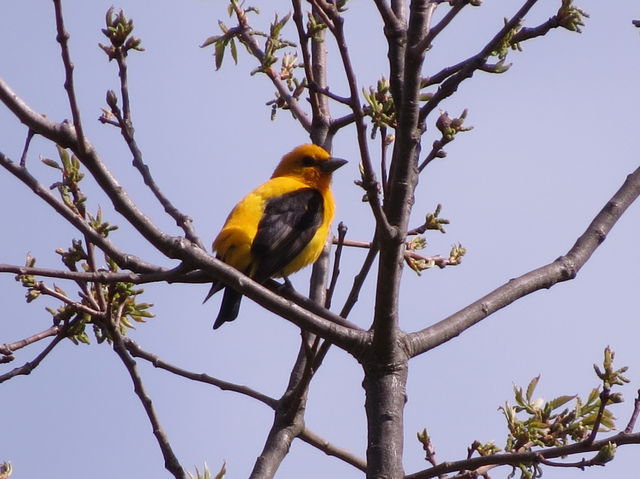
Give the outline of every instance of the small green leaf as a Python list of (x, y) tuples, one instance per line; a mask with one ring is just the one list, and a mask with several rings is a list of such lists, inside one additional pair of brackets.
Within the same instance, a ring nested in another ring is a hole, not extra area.
[(549, 403), (551, 407), (551, 410), (554, 410), (562, 406), (577, 397), (576, 395), (563, 395), (550, 401)]
[(540, 374), (538, 376), (532, 379), (529, 384), (526, 391), (526, 398), (530, 403), (533, 394), (538, 383), (540, 378)]
[(55, 161), (51, 159), (47, 158), (41, 158), (41, 161), (46, 165), (53, 168), (60, 170), (62, 169), (60, 165)]
[(222, 63), (224, 56), (226, 44), (227, 43), (226, 41), (221, 39), (215, 43), (215, 62), (216, 70), (219, 70), (222, 64)]
[(237, 52), (237, 48), (234, 40), (233, 37), (230, 41), (230, 48), (231, 54), (235, 64), (237, 65), (238, 63)]
[(219, 35), (215, 35), (210, 37), (209, 37), (199, 46), (202, 48), (204, 48), (213, 44), (217, 42), (223, 36)]

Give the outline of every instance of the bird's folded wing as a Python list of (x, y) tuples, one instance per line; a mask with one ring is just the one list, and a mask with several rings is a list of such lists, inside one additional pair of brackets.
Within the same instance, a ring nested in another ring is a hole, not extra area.
[(257, 266), (252, 276), (256, 281), (261, 282), (273, 276), (279, 276), (281, 271), (301, 253), (314, 236), (323, 221), (324, 210), (322, 194), (317, 190), (312, 188), (303, 188), (271, 198), (266, 203), (263, 217), (259, 223), (257, 233), (253, 242), (251, 250), (256, 259)]

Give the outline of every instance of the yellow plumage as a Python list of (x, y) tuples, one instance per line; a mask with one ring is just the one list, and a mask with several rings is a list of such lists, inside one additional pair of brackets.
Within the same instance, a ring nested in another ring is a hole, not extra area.
[[(335, 211), (335, 204), (330, 187), (332, 172), (344, 164), (345, 160), (333, 158), (322, 147), (309, 144), (298, 147), (283, 157), (269, 180), (256, 188), (239, 202), (230, 213), (222, 229), (213, 242), (213, 248), (218, 258), (259, 282), (264, 282), (267, 278), (287, 276), (316, 261), (323, 249)], [(225, 322), (237, 317), (241, 294), (221, 283), (215, 281), (207, 298), (226, 287), (218, 318), (214, 325), (214, 330)]]

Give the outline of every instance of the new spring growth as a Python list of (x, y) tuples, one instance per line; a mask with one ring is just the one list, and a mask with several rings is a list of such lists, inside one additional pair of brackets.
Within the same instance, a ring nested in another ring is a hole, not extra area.
[(264, 56), (262, 57), (261, 66), (252, 71), (251, 75), (260, 72), (266, 72), (273, 65), (277, 62), (278, 58), (276, 52), (285, 48), (295, 48), (298, 46), (294, 42), (284, 39), (281, 34), (284, 27), (291, 17), (291, 12), (280, 19), (276, 13), (274, 20), (271, 24), (269, 34), (266, 39), (264, 50)]
[(436, 126), (442, 135), (442, 146), (454, 139), (456, 134), (460, 132), (464, 132), (472, 130), (474, 126), (464, 127), (463, 124), (469, 111), (465, 108), (459, 118), (450, 118), (447, 111), (442, 111), (436, 123)]
[(616, 444), (612, 443), (613, 442), (609, 442), (600, 449), (595, 457), (594, 456), (593, 462), (602, 465), (613, 460), (617, 449)]
[[(26, 298), (27, 304), (34, 300), (40, 295), (40, 291), (35, 288), (38, 283), (34, 275), (19, 274), (15, 276), (15, 280), (21, 283), (23, 287), (27, 288)], [(31, 268), (35, 267), (36, 259), (28, 252), (25, 262), (25, 267)]]
[(433, 451), (433, 447), (431, 441), (431, 439), (425, 427), (423, 430), (417, 433), (417, 437), (418, 441), (422, 444), (424, 450), (427, 454), (427, 457)]
[(443, 225), (447, 225), (450, 223), (448, 219), (438, 217), (442, 208), (442, 204), (438, 204), (434, 212), (426, 214), (426, 220), (425, 224), (426, 226), (426, 230), (435, 230), (439, 231), (444, 234), (445, 232)]
[(366, 115), (370, 117), (373, 126), (371, 138), (374, 139), (379, 128), (386, 127), (396, 128), (395, 110), (393, 100), (390, 91), (390, 85), (388, 80), (383, 76), (377, 83), (375, 88), (363, 89), (363, 95), (368, 105), (364, 109)]
[[(522, 29), (522, 22), (518, 22), (513, 28), (506, 32), (504, 36), (495, 48), (491, 53), (491, 56), (497, 56), (501, 60), (505, 59), (510, 49), (512, 50), (523, 51), (519, 43), (519, 42), (514, 41), (514, 38), (518, 32)], [(506, 17), (504, 20), (504, 25), (508, 24), (509, 21)]]
[(604, 351), (603, 370), (601, 370), (599, 366), (595, 364), (593, 366), (597, 376), (602, 380), (604, 389), (610, 389), (614, 385), (623, 385), (631, 381), (623, 375), (628, 369), (626, 366), (616, 370), (613, 369), (613, 361), (615, 357), (615, 353), (607, 346)]
[(560, 26), (568, 30), (580, 33), (582, 32), (581, 27), (585, 26), (584, 18), (589, 18), (589, 14), (583, 10), (573, 5), (573, 0), (562, 0), (562, 4), (557, 13), (556, 17)]
[(421, 225), (408, 231), (407, 234), (409, 236), (422, 234), (429, 230), (436, 230), (442, 233), (446, 233), (443, 226), (450, 224), (450, 221), (447, 219), (439, 217), (442, 209), (442, 204), (437, 204), (435, 211), (427, 214), (425, 218), (425, 222)]
[(495, 445), (494, 441), (490, 441), (486, 443), (482, 443), (476, 439), (467, 450), (469, 459), (476, 451), (480, 456), (486, 456), (495, 454), (501, 451), (501, 448)]
[(84, 178), (84, 174), (80, 170), (80, 163), (78, 159), (75, 155), (69, 155), (68, 151), (57, 145), (58, 152), (62, 165), (51, 159), (46, 158), (42, 158), (41, 161), (48, 166), (62, 171), (62, 181), (52, 184), (50, 189), (57, 189), (63, 202), (68, 207), (77, 214), (84, 218), (86, 197), (80, 190), (79, 185), (80, 181)]
[(127, 19), (122, 9), (114, 16), (114, 6), (107, 10), (105, 18), (106, 28), (102, 29), (102, 33), (109, 39), (110, 45), (99, 44), (99, 47), (107, 54), (110, 61), (118, 57), (119, 53), (127, 57), (129, 50), (144, 51), (144, 48), (141, 47), (141, 39), (131, 35), (134, 28), (133, 19)]
[[(213, 44), (216, 70), (221, 67), (226, 48), (229, 46), (234, 61), (237, 65), (237, 49), (235, 39), (236, 38), (250, 50), (249, 46), (245, 42), (241, 35), (248, 27), (248, 13), (252, 13), (259, 14), (259, 10), (252, 6), (241, 8), (236, 0), (231, 0), (227, 8), (227, 11), (230, 17), (236, 15), (239, 26), (231, 28), (227, 27), (222, 21), (218, 21), (219, 27), (223, 35), (215, 35), (207, 38), (199, 47), (204, 48)], [(263, 32), (260, 36), (267, 36)]]
[(82, 240), (74, 239), (72, 241), (72, 246), (66, 251), (61, 248), (57, 248), (55, 252), (60, 255), (63, 263), (70, 271), (78, 271), (77, 263), (88, 260), (88, 256), (84, 249), (82, 244)]
[(311, 38), (318, 40), (322, 38), (317, 35), (325, 29), (326, 29), (326, 25), (319, 20), (312, 12), (308, 12), (307, 31), (307, 35)]

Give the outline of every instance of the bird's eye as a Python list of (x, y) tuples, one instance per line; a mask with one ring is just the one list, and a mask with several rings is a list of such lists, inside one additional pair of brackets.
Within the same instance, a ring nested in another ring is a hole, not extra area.
[(302, 160), (302, 161), (303, 166), (313, 166), (317, 163), (316, 162), (313, 158), (309, 156), (305, 156)]

